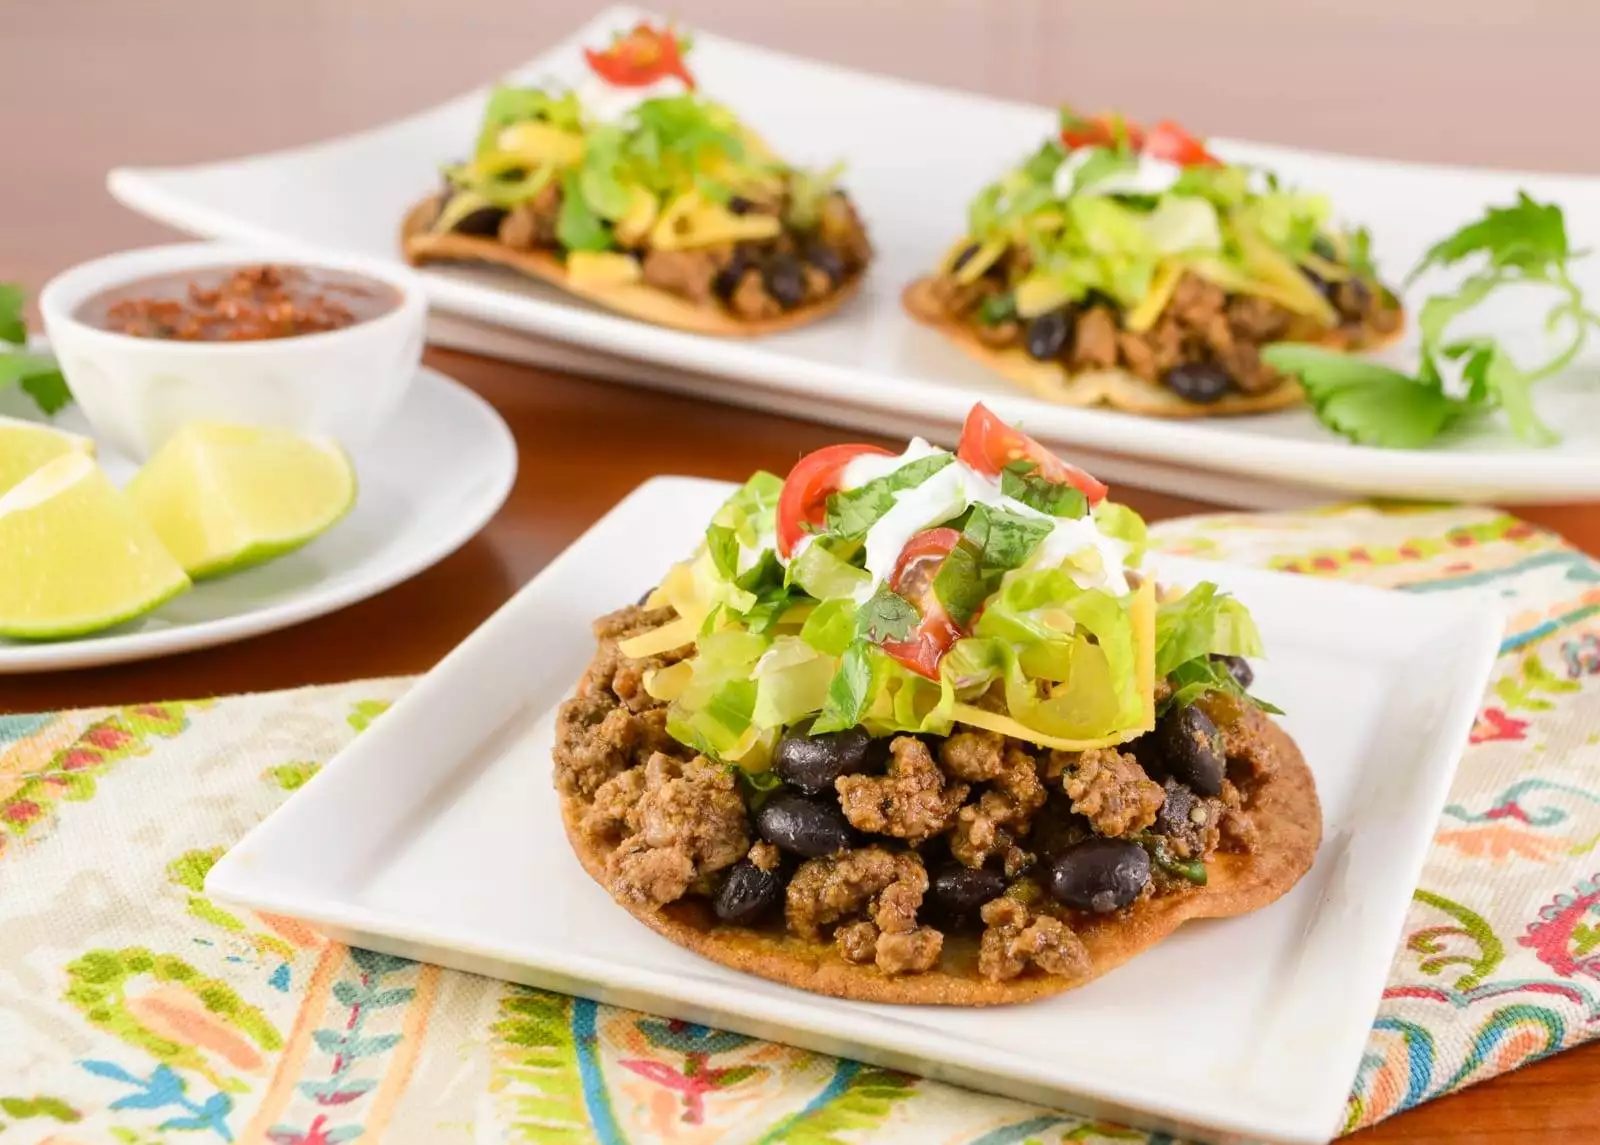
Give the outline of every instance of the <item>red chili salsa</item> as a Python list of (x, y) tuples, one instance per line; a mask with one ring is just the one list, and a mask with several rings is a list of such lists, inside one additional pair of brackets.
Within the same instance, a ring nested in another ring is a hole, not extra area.
[(78, 320), (98, 328), (135, 337), (183, 341), (244, 341), (274, 339), (333, 331), (382, 316), (400, 306), (401, 292), (385, 282), (331, 269), (273, 265), (207, 268), (151, 277), (106, 290), (88, 299), (75, 313)]

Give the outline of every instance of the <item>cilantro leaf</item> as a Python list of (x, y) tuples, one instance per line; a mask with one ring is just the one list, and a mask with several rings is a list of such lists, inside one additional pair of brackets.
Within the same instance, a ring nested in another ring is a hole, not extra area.
[(837, 492), (828, 497), (824, 530), (829, 534), (848, 540), (861, 540), (867, 532), (893, 505), (897, 492), (917, 486), (953, 461), (953, 455), (941, 452), (909, 463), (892, 472), (851, 490)]
[(1473, 410), (1470, 404), (1446, 395), (1441, 388), (1382, 365), (1323, 348), (1283, 342), (1263, 348), (1262, 359), (1274, 368), (1299, 377), (1321, 422), (1357, 443), (1394, 448), (1415, 448), (1428, 444), (1451, 424)]
[[(54, 357), (48, 354), (34, 353), (22, 350), (0, 351), (0, 390), (14, 384), (28, 394), (43, 413), (50, 417), (71, 403), (72, 395)], [(26, 291), (17, 283), (0, 283), (0, 345), (25, 347), (28, 339), (27, 328), (22, 314)]]
[(1055, 517), (1080, 519), (1088, 513), (1087, 497), (1080, 490), (1068, 484), (1051, 482), (1038, 475), (1039, 463), (1021, 458), (1005, 466), (1001, 475), (1002, 492), (1007, 496), (1039, 511)]
[(1351, 272), (1359, 278), (1372, 282), (1377, 281), (1377, 272), (1371, 256), (1371, 240), (1369, 231), (1365, 226), (1355, 228), (1347, 234), (1346, 262)]
[(979, 505), (974, 507), (963, 531), (964, 538), (971, 541), (981, 553), (985, 572), (1002, 572), (1021, 566), (1051, 530), (1051, 523), (990, 506)]
[(973, 542), (964, 538), (947, 555), (935, 575), (932, 586), (937, 599), (956, 625), (965, 626), (984, 604), (993, 591), (983, 570), (981, 550)]
[(1038, 183), (1051, 183), (1057, 170), (1066, 157), (1066, 151), (1056, 139), (1049, 139), (1041, 146), (1040, 150), (1026, 161), (1022, 169), (1029, 180)]
[(41, 412), (48, 416), (53, 416), (72, 403), (73, 397), (64, 377), (60, 370), (53, 367), (22, 377), (19, 382), (20, 388), (31, 397)]
[(1248, 693), (1241, 687), (1223, 662), (1200, 656), (1177, 665), (1166, 677), (1174, 689), (1161, 708), (1162, 713), (1191, 704), (1209, 692), (1221, 692), (1243, 700), (1270, 714), (1283, 715), (1281, 708)]
[(1492, 268), (1513, 268), (1539, 275), (1553, 265), (1565, 263), (1570, 254), (1563, 214), (1558, 205), (1539, 203), (1520, 190), (1516, 203), (1509, 207), (1490, 207), (1482, 218), (1466, 225), (1433, 245), (1406, 279), (1408, 284), (1431, 267), (1449, 267), (1474, 254), (1485, 254)]
[(861, 607), (856, 618), (856, 631), (858, 638), (874, 643), (905, 640), (920, 622), (921, 617), (916, 607), (908, 600), (893, 591), (885, 584), (880, 586), (871, 598)]
[(983, 505), (974, 506), (963, 529), (963, 537), (942, 562), (932, 582), (935, 595), (956, 624), (965, 626), (995, 591), (1004, 573), (1022, 565), (1052, 528), (1048, 522)]
[(1469, 398), (1495, 404), (1505, 412), (1509, 426), (1519, 438), (1537, 446), (1551, 445), (1560, 439), (1538, 416), (1532, 404), (1532, 377), (1520, 368), (1503, 347), (1487, 337), (1456, 342), (1445, 348), (1443, 354), (1449, 360), (1462, 362), (1462, 375), (1467, 384)]
[(841, 659), (840, 666), (831, 683), (822, 709), (811, 728), (813, 734), (844, 730), (858, 724), (865, 709), (872, 682), (871, 646), (864, 641), (857, 641), (848, 647)]
[(1016, 316), (1015, 296), (1009, 292), (997, 294), (992, 294), (985, 296), (978, 308), (977, 315), (980, 322), (986, 326), (995, 326)]
[(0, 283), (0, 341), (18, 346), (26, 345), (27, 339), (27, 330), (22, 314), (26, 294), (20, 285), (13, 283)]

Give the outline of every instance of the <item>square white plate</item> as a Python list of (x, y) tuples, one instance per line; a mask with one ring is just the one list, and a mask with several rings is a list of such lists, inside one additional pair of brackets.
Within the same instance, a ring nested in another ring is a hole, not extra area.
[[(951, 440), (975, 397), (1050, 441), (1137, 458), (1151, 467), (1147, 484), (1174, 485), (1173, 466), (1220, 470), (1253, 480), (1356, 493), (1510, 502), (1600, 497), (1600, 350), (1540, 387), (1539, 409), (1566, 437), (1559, 447), (1530, 450), (1494, 423), (1436, 450), (1398, 451), (1357, 448), (1325, 431), (1305, 411), (1184, 423), (1057, 406), (1029, 398), (905, 316), (898, 299), (903, 285), (932, 267), (962, 229), (970, 197), (1054, 130), (1054, 111), (847, 70), (701, 34), (692, 61), (703, 87), (734, 107), (783, 154), (808, 165), (847, 161), (846, 185), (861, 207), (879, 254), (860, 297), (836, 316), (796, 332), (745, 342), (698, 337), (623, 319), (508, 274), (465, 270), (428, 271), (429, 294), (439, 309), (614, 354), (717, 377), (698, 393), (865, 429), (898, 415)], [(290, 151), (182, 169), (113, 171), (111, 193), (137, 210), (202, 236), (301, 243), (398, 258), (397, 229), (407, 208), (438, 185), (438, 165), (460, 156), (476, 134), (485, 94), (481, 90), (376, 130)], [(1369, 224), (1380, 261), (1391, 282), (1405, 273), (1433, 240), (1521, 189), (1565, 206), (1574, 248), (1600, 248), (1600, 179), (1411, 165), (1218, 140), (1220, 154), (1274, 168), (1290, 183), (1327, 193), (1342, 218)], [(600, 44), (639, 13), (615, 7), (510, 76), (513, 81), (577, 80), (584, 65), (577, 46)], [(1496, 299), (1478, 325), (1499, 336), (1527, 363), (1549, 353), (1542, 333), (1543, 299)], [(1600, 297), (1600, 257), (1577, 265), (1576, 277), (1592, 297)], [(622, 381), (685, 388), (682, 379), (622, 370)], [(1412, 310), (1449, 276), (1430, 275), (1406, 296)]]
[(1258, 691), (1280, 704), (1319, 781), (1327, 837), (1313, 870), (1279, 903), (1243, 919), (1187, 925), (1172, 939), (1084, 989), (1030, 1005), (979, 1010), (869, 1005), (818, 997), (723, 969), (661, 939), (613, 903), (570, 854), (551, 781), (552, 710), (569, 692), (594, 650), (588, 620), (634, 599), (692, 547), (731, 485), (661, 477), (639, 488), (517, 595), (354, 744), (222, 859), (208, 876), (207, 893), (236, 904), (305, 918), (342, 941), (766, 1037), (1160, 1129), (1291, 1142), (1323, 1142), (1334, 1132), (1379, 999), (1412, 890), (1496, 651), (1502, 625), (1489, 603), (1466, 595), (1412, 596), (1176, 559), (1155, 562), (1166, 581), (1217, 580), (1252, 607), (1272, 655), (1259, 668)]

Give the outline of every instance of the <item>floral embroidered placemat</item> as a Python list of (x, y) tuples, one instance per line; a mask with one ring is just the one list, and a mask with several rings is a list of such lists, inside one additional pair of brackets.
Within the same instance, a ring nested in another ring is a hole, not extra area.
[[(1146, 1139), (1146, 1135), (843, 1060), (331, 944), (292, 919), (230, 911), (204, 897), (201, 884), (212, 862), (404, 692), (406, 681), (390, 680), (217, 700), (0, 718), (0, 1145), (157, 1145), (193, 1141), (326, 1145), (339, 1142), (766, 1143), (833, 1145), (870, 1141), (991, 1145)], [(1349, 507), (1316, 513), (1198, 517), (1159, 527), (1158, 544), (1171, 551), (1421, 592), (1497, 591), (1511, 617), (1500, 660), (1417, 894), (1348, 1107), (1349, 1130), (1577, 1043), (1596, 1030), (1600, 960), (1600, 566), (1536, 527), (1488, 510)]]

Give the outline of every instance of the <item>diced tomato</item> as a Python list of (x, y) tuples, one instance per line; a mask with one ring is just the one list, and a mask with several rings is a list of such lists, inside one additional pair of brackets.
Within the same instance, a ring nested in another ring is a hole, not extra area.
[(1171, 120), (1165, 120), (1151, 128), (1142, 145), (1143, 153), (1157, 159), (1169, 161), (1183, 167), (1202, 166), (1220, 166), (1220, 161), (1208, 151), (1204, 144)]
[(1069, 150), (1085, 147), (1114, 147), (1125, 144), (1137, 152), (1144, 144), (1144, 133), (1137, 123), (1109, 114), (1101, 114), (1087, 117), (1073, 116), (1065, 118), (1061, 132), (1061, 139), (1065, 147)]
[(1065, 115), (1060, 137), (1067, 150), (1085, 147), (1114, 147), (1124, 144), (1136, 152), (1186, 167), (1220, 165), (1220, 161), (1210, 153), (1202, 142), (1173, 121), (1165, 119), (1147, 131), (1135, 123), (1110, 114), (1100, 114), (1092, 117)]
[(1028, 435), (1006, 424), (981, 403), (973, 405), (964, 426), (957, 453), (959, 459), (986, 476), (997, 477), (1007, 465), (1020, 460), (1036, 462), (1038, 476), (1057, 484), (1069, 484), (1082, 491), (1092, 507), (1106, 497), (1108, 487), (1083, 470), (1063, 461)]
[(962, 634), (938, 599), (933, 587), (934, 579), (944, 560), (961, 539), (961, 533), (955, 529), (946, 527), (926, 530), (913, 536), (901, 552), (890, 580), (890, 588), (911, 602), (921, 614), (921, 622), (905, 640), (882, 642), (883, 650), (910, 670), (931, 679), (938, 680), (940, 661)]
[(827, 497), (838, 490), (841, 471), (850, 460), (863, 455), (890, 455), (890, 451), (876, 446), (861, 444), (841, 444), (823, 448), (806, 455), (793, 467), (785, 481), (777, 506), (775, 529), (778, 554), (786, 559), (791, 556), (811, 527), (821, 525), (825, 518)]
[(615, 37), (610, 47), (601, 52), (585, 49), (584, 54), (591, 69), (610, 84), (623, 87), (642, 87), (668, 76), (676, 77), (692, 90), (696, 85), (682, 58), (682, 43), (671, 28), (658, 29), (643, 20), (627, 33)]

